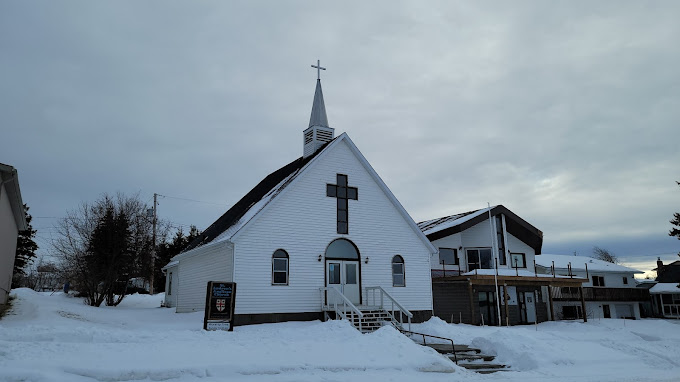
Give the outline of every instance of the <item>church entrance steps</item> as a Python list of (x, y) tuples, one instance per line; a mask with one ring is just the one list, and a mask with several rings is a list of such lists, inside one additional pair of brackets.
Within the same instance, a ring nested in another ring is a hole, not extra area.
[[(497, 358), (493, 355), (483, 354), (480, 349), (474, 348), (464, 344), (455, 344), (453, 339), (402, 330), (403, 335), (404, 334), (419, 344), (433, 349), (445, 356), (458, 365), (472, 371), (482, 374), (487, 374), (502, 371), (507, 371), (511, 370), (507, 365), (495, 363), (491, 363)], [(450, 341), (444, 344), (443, 341)], [(428, 341), (433, 341), (438, 341), (433, 343)]]

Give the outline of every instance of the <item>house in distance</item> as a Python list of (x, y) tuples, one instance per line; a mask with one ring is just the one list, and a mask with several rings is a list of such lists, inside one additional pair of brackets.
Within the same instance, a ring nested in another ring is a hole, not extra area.
[(166, 306), (175, 307), (176, 312), (203, 311), (207, 281), (236, 282), (235, 325), (293, 320), (309, 320), (337, 317), (360, 316), (360, 312), (378, 309), (388, 318), (386, 304), (390, 305), (390, 314), (400, 321), (424, 321), (432, 315), (431, 282), (429, 260), (435, 249), (346, 133), (337, 136), (328, 123), (320, 79), (317, 79), (310, 121), (301, 138), (303, 155), (268, 175), (231, 208), (211, 225), (180, 254), (164, 267), (166, 274)]

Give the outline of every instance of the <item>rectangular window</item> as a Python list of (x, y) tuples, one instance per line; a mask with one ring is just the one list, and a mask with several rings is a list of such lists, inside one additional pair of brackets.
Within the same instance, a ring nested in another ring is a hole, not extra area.
[(499, 265), (506, 265), (505, 242), (503, 232), (503, 222), (502, 215), (495, 215), (496, 229), (497, 239), (498, 251)]
[(393, 286), (405, 286), (404, 269), (404, 264), (402, 263), (394, 263), (392, 264), (393, 270)]
[(606, 305), (602, 305), (603, 311), (603, 317), (606, 318), (611, 318), (610, 306), (605, 304)]
[(336, 197), (337, 195), (337, 186), (335, 185), (327, 184), (327, 197)]
[(169, 282), (167, 294), (170, 295), (172, 294), (172, 272), (169, 272), (169, 277), (168, 275)]
[(623, 279), (623, 284), (626, 285), (628, 284), (628, 280), (627, 277), (624, 276)]
[(467, 249), (468, 265), (468, 270), (470, 271), (476, 269), (492, 269), (493, 267), (492, 252), (491, 248), (480, 248), (476, 249)]
[(447, 248), (439, 248), (439, 263), (445, 265), (459, 265), (459, 260), (457, 254), (457, 249)]
[(288, 285), (288, 258), (273, 258), (273, 284), (282, 285)]
[(511, 263), (511, 267), (514, 268), (526, 268), (526, 257), (524, 253), (511, 253), (510, 255)]
[(593, 286), (595, 286), (604, 287), (605, 285), (604, 277), (602, 276), (592, 276), (592, 282)]
[(340, 263), (331, 263), (329, 264), (328, 283), (331, 284), (340, 284)]

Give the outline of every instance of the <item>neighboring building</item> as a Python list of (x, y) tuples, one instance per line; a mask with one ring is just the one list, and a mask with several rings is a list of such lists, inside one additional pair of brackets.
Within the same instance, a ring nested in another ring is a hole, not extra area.
[(568, 287), (552, 287), (551, 292), (554, 303), (556, 316), (560, 319), (572, 319), (583, 318), (583, 310), (581, 299), (585, 299), (585, 308), (586, 316), (590, 318), (623, 318), (640, 319), (640, 305), (650, 301), (649, 291), (643, 288), (638, 288), (633, 275), (644, 272), (627, 267), (584, 256), (553, 255), (543, 254), (536, 258), (538, 272), (549, 274), (553, 268), (556, 275), (587, 279), (583, 284), (582, 297), (579, 290)]
[(653, 305), (656, 313), (660, 316), (666, 318), (680, 318), (680, 283), (658, 283), (652, 287), (649, 291), (652, 297)]
[[(503, 206), (499, 205), (492, 207), (439, 218), (418, 223), (419, 227), (438, 250), (430, 259), (433, 282), (433, 299), (434, 314), (449, 322), (498, 325), (499, 306), (502, 325), (522, 324), (547, 321), (552, 318), (549, 295), (549, 285), (579, 288), (583, 280), (548, 276), (536, 273), (534, 259), (541, 251), (543, 236), (542, 232)], [(499, 294), (503, 299), (497, 301)]]
[(657, 261), (657, 268), (653, 270), (657, 272), (657, 284), (650, 289), (650, 293), (652, 296), (654, 310), (657, 316), (668, 318), (680, 318), (680, 261), (675, 261), (665, 266), (659, 257)]
[(17, 171), (14, 167), (0, 163), (0, 304), (6, 304), (11, 287), (18, 234), (19, 232), (27, 229), (22, 199), (19, 184)]
[(658, 258), (657, 263), (657, 268), (652, 269), (657, 272), (657, 276), (656, 281), (660, 283), (680, 283), (680, 260), (675, 261), (666, 265)]
[(412, 321), (426, 320), (433, 314), (429, 260), (435, 249), (364, 157), (346, 133), (334, 138), (334, 130), (328, 126), (321, 85), (318, 79), (309, 126), (302, 134), (303, 155), (267, 176), (230, 209), (209, 227), (180, 254), (163, 268), (166, 275), (166, 306), (175, 307), (178, 313), (204, 310), (206, 284), (209, 280), (236, 282), (235, 319), (237, 324), (320, 319), (340, 313), (334, 309), (334, 302), (351, 302), (351, 309), (368, 309), (380, 304), (381, 298), (385, 305), (391, 304), (390, 296), (404, 308), (399, 314), (413, 314)]

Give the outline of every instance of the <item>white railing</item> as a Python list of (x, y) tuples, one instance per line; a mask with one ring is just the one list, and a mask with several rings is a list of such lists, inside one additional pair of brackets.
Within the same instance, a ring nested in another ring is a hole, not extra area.
[[(411, 331), (411, 321), (413, 314), (404, 307), (379, 285), (374, 287), (366, 287), (366, 301), (368, 305), (376, 306), (383, 310), (388, 312), (391, 317), (390, 318), (402, 328), (404, 323), (404, 315), (407, 319), (408, 325), (408, 330)], [(389, 305), (389, 310), (385, 303), (386, 298)]]
[(354, 325), (353, 321), (350, 319), (353, 314), (356, 314), (358, 318), (359, 331), (362, 332), (363, 313), (342, 293), (336, 287), (320, 287), (321, 295), (321, 304), (322, 312), (324, 309), (324, 291), (328, 294), (327, 298), (329, 302), (328, 306), (332, 307), (338, 317), (348, 320)]

